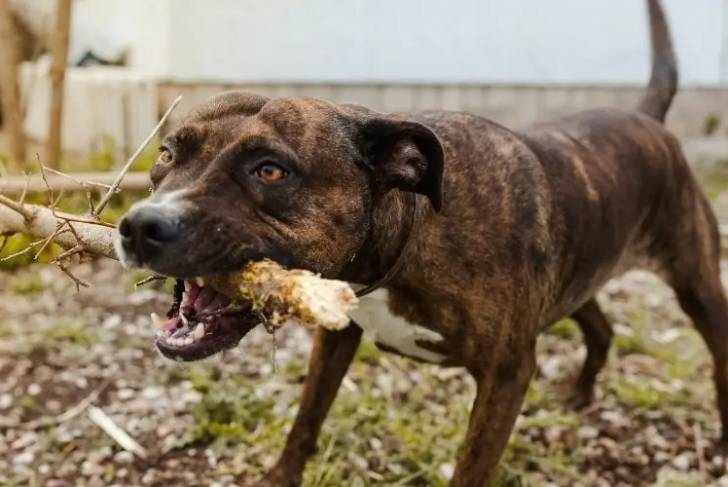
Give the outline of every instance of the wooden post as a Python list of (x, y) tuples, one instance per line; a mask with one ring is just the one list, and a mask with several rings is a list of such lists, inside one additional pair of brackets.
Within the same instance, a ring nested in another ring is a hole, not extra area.
[(51, 70), (52, 95), (50, 113), (49, 133), (48, 137), (45, 164), (52, 168), (58, 169), (60, 165), (64, 90), (64, 84), (68, 53), (72, 0), (58, 0), (57, 8), (56, 27), (53, 42), (53, 60)]
[(11, 155), (16, 164), (22, 166), (25, 162), (25, 140), (23, 128), (23, 119), (18, 78), (18, 69), (19, 59), (18, 54), (19, 42), (13, 19), (13, 12), (9, 0), (0, 0), (0, 106), (2, 110), (2, 117), (5, 130), (9, 138)]

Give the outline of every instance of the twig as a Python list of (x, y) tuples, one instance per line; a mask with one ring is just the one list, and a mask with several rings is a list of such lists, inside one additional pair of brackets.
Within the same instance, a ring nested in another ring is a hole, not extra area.
[(166, 277), (158, 275), (153, 274), (142, 279), (134, 284), (134, 287), (137, 288), (141, 286), (156, 280), (162, 280), (166, 279)]
[(109, 381), (105, 381), (96, 388), (87, 396), (73, 407), (61, 414), (56, 416), (45, 416), (23, 423), (19, 422), (5, 421), (0, 422), (0, 426), (12, 428), (35, 429), (60, 424), (66, 422), (76, 417), (84, 411), (95, 401), (96, 401), (105, 388), (109, 385)]
[(61, 232), (66, 223), (64, 222), (59, 224), (54, 232), (46, 238), (42, 246), (36, 253), (33, 258), (33, 260), (37, 260), (40, 255), (47, 247)]
[(4, 262), (27, 253), (31, 251), (33, 247), (40, 244), (44, 242), (45, 239), (37, 241), (31, 243), (25, 248), (19, 251), (9, 255), (1, 259), (0, 258), (0, 262)]
[(99, 183), (88, 182), (74, 177), (70, 175), (54, 169), (49, 167), (45, 167), (45, 170), (57, 175), (64, 177), (73, 181), (77, 184), (81, 186), (84, 190), (87, 200), (89, 207), (89, 211), (91, 215), (95, 214), (95, 209), (91, 191), (89, 187), (90, 185), (94, 184), (108, 189), (111, 186)]
[(23, 205), (27, 196), (30, 185), (30, 178), (28, 174), (24, 172), (25, 178), (25, 185), (19, 200), (19, 205)]
[[(71, 175), (55, 169), (49, 167), (45, 167), (45, 170), (51, 173), (68, 179), (74, 182), (84, 188), (88, 185), (91, 186), (96, 186), (108, 190), (112, 185), (100, 182), (91, 180), (79, 179)], [(117, 194), (119, 191), (117, 189)]]
[(54, 263), (58, 263), (65, 259), (77, 254), (83, 253), (85, 251), (85, 247), (80, 244), (76, 246), (63, 252), (54, 258), (53, 261)]
[(40, 155), (36, 152), (36, 158), (39, 168), (40, 168), (40, 172), (42, 179), (46, 186), (49, 196), (49, 200), (51, 203), (51, 209), (55, 208), (57, 201), (55, 203), (53, 195), (54, 193), (45, 173), (45, 168), (41, 161)]
[(4, 250), (8, 242), (10, 237), (8, 235), (4, 235), (6, 236), (3, 236), (2, 242), (0, 245), (0, 254)]
[(147, 458), (148, 454), (145, 448), (144, 448), (115, 423), (110, 417), (99, 408), (91, 405), (88, 409), (88, 417), (109, 436), (121, 446), (124, 450), (129, 451), (143, 459)]
[(71, 216), (67, 214), (63, 213), (57, 214), (53, 214), (58, 218), (70, 222), (84, 223), (86, 224), (97, 225), (115, 229), (116, 225), (111, 223), (99, 220), (95, 220), (76, 216)]
[(78, 278), (69, 271), (65, 266), (65, 265), (59, 262), (57, 264), (61, 271), (65, 274), (72, 280), (73, 280), (76, 286), (76, 291), (80, 293), (80, 287), (85, 287), (87, 288), (91, 286), (87, 283)]
[(114, 194), (121, 183), (126, 174), (147, 145), (157, 134), (166, 121), (169, 116), (179, 103), (183, 97), (178, 96), (174, 101), (148, 136), (132, 155), (123, 167), (107, 192), (102, 198), (98, 204), (94, 216), (98, 217)]
[(13, 210), (23, 216), (26, 221), (32, 218), (32, 213), (24, 205), (20, 204), (15, 201), (0, 194), (0, 204), (1, 204)]

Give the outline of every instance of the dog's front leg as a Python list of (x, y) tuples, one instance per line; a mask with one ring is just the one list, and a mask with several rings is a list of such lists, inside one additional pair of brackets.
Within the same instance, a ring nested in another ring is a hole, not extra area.
[(317, 329), (309, 366), (298, 413), (282, 454), (274, 467), (257, 486), (284, 487), (300, 485), (306, 461), (316, 452), (316, 444), (319, 431), (361, 340), (362, 329), (353, 323), (342, 331), (331, 331), (321, 328)]
[(477, 382), (477, 392), (471, 413), (465, 441), (451, 483), (455, 487), (484, 487), (492, 475), (506, 445), (516, 419), (520, 411), (529, 382), (535, 368), (535, 352), (532, 346), (519, 350), (507, 350), (493, 357), (485, 370), (471, 371)]

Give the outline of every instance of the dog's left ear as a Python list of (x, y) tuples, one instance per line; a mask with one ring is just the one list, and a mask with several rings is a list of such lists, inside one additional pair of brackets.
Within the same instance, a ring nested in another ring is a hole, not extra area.
[(363, 134), (366, 145), (368, 161), (381, 181), (389, 188), (395, 188), (422, 194), (428, 197), (435, 211), (441, 210), (443, 197), (443, 176), (444, 152), (441, 144), (434, 132), (424, 125), (410, 120), (394, 117), (372, 117), (363, 123)]

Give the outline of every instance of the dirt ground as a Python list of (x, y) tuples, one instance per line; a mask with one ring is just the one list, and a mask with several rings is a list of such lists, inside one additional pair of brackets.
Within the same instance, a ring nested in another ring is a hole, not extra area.
[[(249, 485), (274, 463), (295, 413), (311, 340), (306, 329), (287, 327), (273, 337), (258, 329), (232, 351), (203, 363), (180, 365), (162, 360), (153, 349), (149, 312), (165, 311), (171, 296), (163, 283), (134, 290), (139, 274), (122, 270), (115, 262), (96, 262), (78, 265), (73, 272), (94, 285), (77, 293), (71, 282), (53, 266), (39, 264), (0, 273), (0, 485), (75, 486), (130, 485)], [(495, 485), (671, 486), (728, 485), (724, 459), (712, 447), (719, 431), (707, 349), (680, 311), (670, 290), (645, 272), (633, 272), (609, 284), (599, 297), (617, 332), (607, 368), (599, 378), (596, 402), (584, 411), (571, 411), (565, 403), (585, 353), (579, 332), (571, 321), (561, 321), (539, 341), (539, 367)], [(307, 467), (305, 485), (318, 486), (445, 486), (450, 476), (474, 391), (473, 382), (460, 370), (425, 366), (378, 351), (369, 341), (363, 345), (320, 436), (319, 453)], [(87, 402), (100, 408), (149, 452), (145, 460), (123, 450), (88, 417)], [(728, 198), (720, 191), (711, 191), (722, 221), (728, 220)]]

